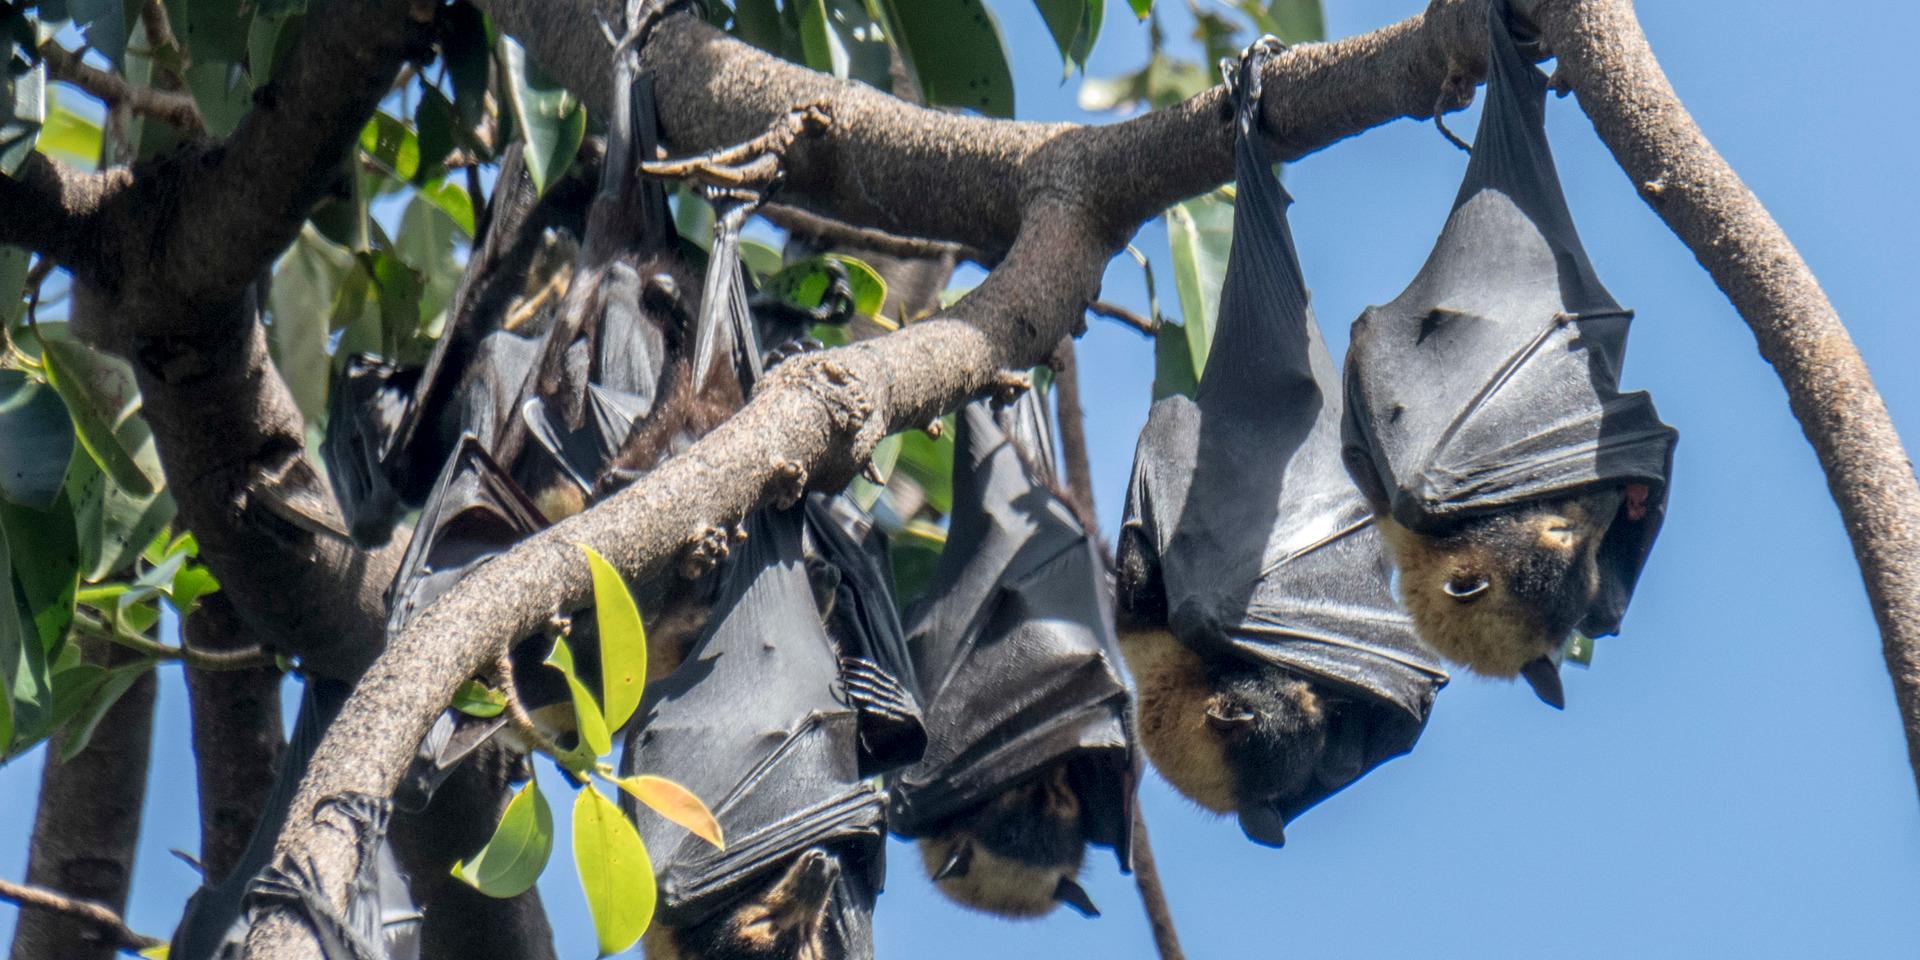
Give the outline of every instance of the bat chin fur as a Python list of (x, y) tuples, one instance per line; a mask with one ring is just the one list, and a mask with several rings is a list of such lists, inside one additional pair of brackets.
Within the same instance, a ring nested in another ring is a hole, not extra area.
[(782, 874), (702, 923), (681, 930), (656, 924), (644, 938), (648, 960), (838, 960), (829, 947), (827, 913), (840, 868), (837, 862), (817, 847), (795, 857)]
[(1165, 629), (1123, 630), (1118, 638), (1136, 687), (1136, 724), (1138, 740), (1157, 771), (1182, 794), (1213, 813), (1231, 813), (1238, 807), (1233, 776), (1223, 742), (1206, 723), (1204, 704), (1213, 694), (1203, 660)]
[(1513, 678), (1530, 662), (1559, 650), (1586, 612), (1599, 588), (1598, 550), (1620, 505), (1618, 491), (1604, 492), (1538, 503), (1467, 520), (1439, 536), (1413, 532), (1384, 513), (1376, 517), (1398, 573), (1399, 596), (1422, 638), (1446, 658), (1485, 676)]
[[(1034, 779), (1009, 788), (972, 813), (962, 815), (952, 829), (921, 838), (917, 844), (927, 873), (944, 895), (964, 906), (1010, 918), (1030, 918), (1050, 914), (1061, 902), (1057, 894), (1063, 881), (1075, 882), (1084, 861), (1085, 847), (1080, 800), (1068, 780), (1064, 762)], [(948, 866), (957, 862), (965, 865), (954, 870)]]

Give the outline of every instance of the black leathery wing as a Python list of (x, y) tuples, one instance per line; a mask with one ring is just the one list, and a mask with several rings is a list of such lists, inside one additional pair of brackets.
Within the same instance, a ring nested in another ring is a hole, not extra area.
[[(1389, 563), (1371, 512), (1341, 465), (1339, 377), (1314, 319), (1285, 212), (1292, 200), (1273, 174), (1273, 154), (1259, 133), (1259, 70), (1267, 55), (1263, 40), (1243, 58), (1237, 87), (1236, 194), (1232, 245), (1211, 348), (1195, 397), (1172, 395), (1154, 403), (1138, 444), (1119, 545), (1123, 631), (1147, 644), (1178, 644), (1147, 656), (1197, 662), (1196, 671), (1216, 694), (1225, 675), (1248, 677), (1256, 687), (1307, 681), (1330, 710), (1328, 748), (1293, 751), (1284, 743), (1222, 751), (1228, 765), (1216, 810), (1232, 807), (1251, 840), (1279, 846), (1284, 823), (1416, 744), (1447, 675), (1391, 595)], [(1129, 661), (1144, 698), (1153, 681), (1128, 647)], [(1308, 767), (1293, 774), (1274, 769), (1285, 761)], [(1188, 784), (1174, 784), (1199, 801)]]
[(1590, 490), (1619, 487), (1628, 495), (1599, 549), (1600, 587), (1578, 628), (1592, 637), (1616, 632), (1663, 518), (1677, 432), (1659, 419), (1648, 394), (1618, 390), (1631, 313), (1617, 303), (1599, 281), (1575, 230), (1543, 128), (1547, 79), (1521, 52), (1506, 0), (1490, 4), (1490, 67), (1485, 104), (1467, 172), (1437, 244), (1413, 282), (1392, 303), (1368, 308), (1355, 323), (1346, 364), (1345, 454), (1352, 476), (1375, 506), (1415, 533), (1437, 533), (1454, 521)]

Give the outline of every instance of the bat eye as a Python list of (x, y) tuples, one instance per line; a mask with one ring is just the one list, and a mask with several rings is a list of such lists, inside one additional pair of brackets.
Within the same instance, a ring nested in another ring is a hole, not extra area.
[(1250, 727), (1256, 719), (1256, 715), (1244, 709), (1226, 708), (1217, 705), (1208, 707), (1206, 714), (1206, 722), (1210, 728), (1223, 733), (1230, 733)]
[(1451, 578), (1444, 583), (1443, 588), (1449, 596), (1462, 603), (1469, 603), (1475, 601), (1489, 589), (1489, 581), (1482, 576), (1470, 575)]
[(1541, 529), (1539, 538), (1541, 545), (1552, 549), (1567, 550), (1574, 546), (1576, 538), (1576, 534), (1572, 525), (1563, 521), (1551, 524)]

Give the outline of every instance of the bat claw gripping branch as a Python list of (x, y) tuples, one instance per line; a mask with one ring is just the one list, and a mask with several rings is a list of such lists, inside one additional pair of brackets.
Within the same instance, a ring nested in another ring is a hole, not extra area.
[(680, 566), (681, 577), (688, 580), (697, 580), (713, 570), (730, 552), (731, 537), (728, 530), (722, 527), (709, 525), (688, 541)]

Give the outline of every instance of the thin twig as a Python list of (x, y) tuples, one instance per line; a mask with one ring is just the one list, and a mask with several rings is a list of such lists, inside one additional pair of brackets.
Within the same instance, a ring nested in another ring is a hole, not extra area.
[(765, 132), (745, 142), (677, 160), (641, 161), (642, 172), (650, 176), (691, 181), (726, 191), (748, 191), (763, 195), (784, 177), (784, 156), (795, 141), (825, 129), (831, 124), (830, 115), (823, 104), (805, 104), (793, 108), (772, 122)]
[(520, 700), (516, 689), (510, 652), (503, 650), (495, 660), (496, 678), (503, 696), (510, 727), (533, 749), (552, 757), (558, 758), (565, 753), (551, 738), (541, 731)]
[(52, 78), (71, 84), (100, 99), (110, 108), (122, 107), (189, 132), (200, 133), (205, 132), (205, 125), (193, 98), (187, 94), (133, 85), (122, 76), (87, 65), (80, 57), (52, 42), (41, 45), (40, 53)]
[(178, 661), (198, 669), (210, 671), (230, 671), (257, 668), (273, 664), (273, 656), (258, 646), (228, 651), (211, 651), (185, 646), (171, 646), (109, 623), (83, 609), (75, 610), (72, 627), (76, 632), (120, 645), (160, 660)]
[(1158, 333), (1159, 325), (1155, 320), (1142, 316), (1124, 307), (1105, 301), (1094, 301), (1087, 306), (1089, 312), (1104, 318), (1117, 321), (1131, 327), (1145, 336), (1154, 337)]
[(850, 246), (898, 257), (938, 259), (944, 257), (978, 262), (982, 255), (976, 251), (958, 244), (898, 235), (875, 229), (855, 226), (788, 205), (768, 203), (757, 211), (766, 219), (791, 233), (815, 239), (828, 247)]
[(1184, 952), (1181, 948), (1161, 877), (1158, 871), (1141, 805), (1136, 798), (1132, 811), (1132, 837), (1133, 867), (1137, 887), (1150, 927), (1160, 960), (1184, 960)]
[(1063, 338), (1053, 357), (1053, 378), (1061, 453), (1064, 462), (1065, 488), (1073, 508), (1086, 532), (1097, 544), (1100, 540), (1093, 493), (1083, 409), (1080, 398), (1077, 355), (1072, 338)]
[[(169, 15), (164, 0), (146, 0), (139, 13), (146, 32), (150, 53), (171, 49), (177, 54), (177, 70), (168, 70), (174, 90), (184, 86), (182, 74), (191, 64), (190, 53), (180, 45), (171, 27)], [(162, 58), (154, 57), (157, 62)]]
[(0, 899), (17, 904), (23, 908), (36, 908), (59, 912), (94, 925), (113, 938), (116, 948), (139, 951), (160, 945), (166, 941), (135, 932), (128, 927), (120, 916), (112, 910), (96, 902), (71, 898), (47, 888), (14, 883), (0, 878)]

